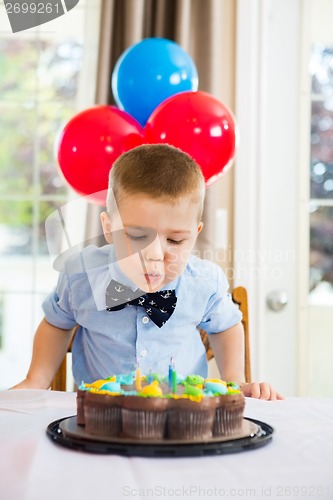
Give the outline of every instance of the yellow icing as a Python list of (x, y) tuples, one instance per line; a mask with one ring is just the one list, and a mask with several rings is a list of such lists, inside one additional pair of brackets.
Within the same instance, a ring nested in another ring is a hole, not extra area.
[(150, 384), (146, 386), (140, 391), (142, 395), (157, 396), (162, 396), (163, 394), (162, 389), (160, 388), (157, 379)]
[(227, 396), (228, 395), (239, 394), (242, 392), (238, 389), (232, 389), (228, 388)]
[(173, 394), (172, 397), (174, 399), (188, 399), (194, 402), (196, 402), (200, 403), (204, 397), (204, 395), (203, 394), (199, 394), (195, 396), (186, 394), (179, 395)]
[(92, 393), (105, 395), (118, 396), (122, 394), (119, 392), (115, 392), (102, 389), (103, 390), (101, 390), (97, 388), (92, 387), (89, 392)]
[(210, 382), (215, 383), (222, 384), (226, 386), (227, 386), (227, 384), (224, 380), (220, 379), (207, 378), (206, 380), (205, 378), (205, 382)]
[(90, 384), (86, 384), (84, 385), (88, 388), (94, 388), (98, 389), (109, 381), (108, 381), (104, 379), (99, 379)]

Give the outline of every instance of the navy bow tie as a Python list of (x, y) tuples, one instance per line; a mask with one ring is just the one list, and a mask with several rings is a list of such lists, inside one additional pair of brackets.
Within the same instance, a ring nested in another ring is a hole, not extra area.
[(174, 312), (176, 306), (177, 298), (174, 290), (164, 290), (152, 293), (146, 293), (138, 288), (134, 293), (131, 289), (112, 279), (106, 290), (106, 311), (117, 311), (123, 309), (125, 306), (130, 305), (140, 306), (144, 308), (151, 319), (160, 329)]

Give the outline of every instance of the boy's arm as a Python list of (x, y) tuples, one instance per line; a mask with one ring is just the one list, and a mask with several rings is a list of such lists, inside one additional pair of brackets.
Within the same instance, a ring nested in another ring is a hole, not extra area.
[(73, 330), (64, 330), (56, 327), (47, 322), (45, 317), (38, 327), (34, 338), (32, 360), (26, 378), (21, 382), (11, 389), (48, 389), (66, 353), (73, 334)]
[(244, 395), (256, 398), (269, 400), (284, 399), (281, 395), (272, 388), (270, 384), (266, 382), (256, 383), (245, 383), (244, 372), (244, 332), (242, 322), (222, 332), (215, 334), (210, 334), (209, 339), (220, 374), (222, 379), (229, 381), (233, 381), (239, 384)]

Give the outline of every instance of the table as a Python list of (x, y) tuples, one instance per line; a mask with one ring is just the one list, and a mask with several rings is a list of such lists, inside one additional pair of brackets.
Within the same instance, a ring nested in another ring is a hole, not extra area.
[(246, 398), (245, 415), (269, 423), (275, 430), (272, 441), (262, 448), (226, 455), (189, 458), (153, 458), (125, 457), (114, 455), (99, 455), (73, 451), (54, 444), (46, 435), (45, 429), (49, 423), (57, 419), (75, 414), (76, 410), (75, 394), (40, 390), (0, 391), (0, 500), (84, 500), (88, 499), (103, 500), (176, 498), (196, 500), (208, 498), (304, 499), (333, 500), (333, 398), (288, 398), (283, 401), (268, 402)]

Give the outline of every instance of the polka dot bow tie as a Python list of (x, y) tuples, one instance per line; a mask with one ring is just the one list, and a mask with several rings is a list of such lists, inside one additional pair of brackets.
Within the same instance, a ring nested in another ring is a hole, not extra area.
[(130, 288), (123, 285), (112, 279), (106, 290), (106, 310), (111, 312), (120, 310), (129, 305), (140, 306), (144, 308), (147, 314), (156, 325), (161, 328), (171, 316), (176, 308), (177, 298), (174, 290), (164, 290), (152, 293), (146, 293), (139, 289), (133, 292)]

